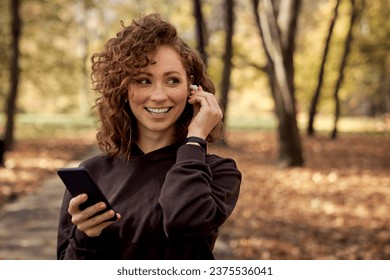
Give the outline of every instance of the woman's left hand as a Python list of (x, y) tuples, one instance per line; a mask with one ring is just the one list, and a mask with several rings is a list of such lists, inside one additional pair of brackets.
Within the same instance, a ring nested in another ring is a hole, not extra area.
[(193, 105), (194, 112), (192, 120), (188, 128), (188, 136), (196, 136), (201, 138), (206, 139), (209, 134), (221, 119), (222, 119), (223, 115), (216, 98), (213, 94), (203, 91), (203, 87), (199, 86), (198, 90), (190, 90), (190, 96), (188, 102)]

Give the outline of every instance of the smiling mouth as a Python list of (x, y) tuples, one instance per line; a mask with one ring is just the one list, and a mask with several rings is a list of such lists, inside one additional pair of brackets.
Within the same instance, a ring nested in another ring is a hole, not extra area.
[(145, 109), (149, 112), (154, 115), (163, 115), (165, 114), (172, 109), (172, 107), (164, 108), (157, 108), (145, 107)]

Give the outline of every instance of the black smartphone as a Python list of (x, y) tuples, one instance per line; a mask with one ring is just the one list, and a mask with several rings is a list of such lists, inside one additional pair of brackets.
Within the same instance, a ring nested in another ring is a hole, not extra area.
[[(82, 210), (99, 202), (104, 202), (107, 207), (103, 210), (95, 214), (95, 216), (105, 212), (109, 210), (113, 210), (116, 213), (98, 186), (93, 179), (88, 171), (85, 167), (76, 167), (72, 168), (61, 168), (57, 170), (57, 173), (63, 182), (65, 186), (73, 197), (77, 196), (85, 192), (88, 196), (88, 200), (80, 205), (80, 209)], [(117, 215), (113, 215), (115, 216), (108, 220), (113, 221), (117, 220)]]

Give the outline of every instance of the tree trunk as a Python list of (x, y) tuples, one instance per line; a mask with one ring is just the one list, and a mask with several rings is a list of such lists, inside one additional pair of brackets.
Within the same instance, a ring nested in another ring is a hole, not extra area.
[[(278, 119), (279, 147), (279, 151), (278, 160), (282, 166), (303, 166), (303, 157), (296, 117), (294, 89), (294, 76), (293, 57), (295, 40), (294, 40), (300, 4), (300, 0), (286, 0), (275, 3), (269, 0), (265, 0), (261, 1), (253, 0), (252, 4), (256, 15), (256, 20), (263, 42), (268, 59), (269, 81), (274, 99), (276, 115)], [(258, 15), (258, 4), (260, 4), (260, 15)], [(277, 12), (275, 4), (279, 4)]]
[(328, 33), (326, 40), (323, 54), (319, 73), (317, 82), (317, 86), (312, 98), (309, 111), (309, 117), (307, 129), (307, 135), (312, 136), (315, 134), (314, 123), (316, 113), (321, 90), (324, 77), (324, 72), (325, 66), (327, 59), (330, 43), (332, 36), (335, 23), (338, 16), (338, 11), (340, 0), (337, 0), (334, 9), (333, 15), (330, 22)]
[(337, 82), (335, 87), (333, 96), (335, 101), (335, 109), (334, 126), (331, 134), (331, 138), (334, 139), (337, 137), (337, 125), (340, 114), (340, 109), (339, 90), (342, 84), (344, 77), (344, 72), (347, 61), (348, 56), (350, 52), (352, 41), (352, 33), (355, 22), (357, 17), (359, 13), (356, 5), (355, 0), (350, 0), (351, 4), (351, 10), (350, 25), (345, 43), (343, 56), (340, 64), (339, 75)]
[(10, 89), (6, 105), (6, 124), (4, 144), (5, 144), (5, 150), (8, 151), (13, 148), (14, 136), (14, 131), (15, 121), (14, 123), (16, 108), (16, 102), (18, 90), (19, 78), (19, 44), (21, 29), (21, 21), (19, 13), (20, 4), (19, 0), (12, 0), (11, 3), (11, 9), (12, 21), (11, 25), (12, 35), (12, 47), (10, 65)]
[(88, 10), (90, 9), (88, 1), (84, 0), (82, 4), (83, 6), (82, 10), (83, 14), (80, 20), (79, 25), (82, 30), (82, 37), (80, 38), (82, 49), (82, 67), (81, 72), (82, 74), (79, 95), (79, 111), (82, 115), (87, 116), (90, 112), (91, 107), (88, 101), (89, 99), (90, 85), (90, 81), (88, 73), (88, 69), (89, 55), (88, 50), (89, 46), (88, 33), (89, 35), (88, 26)]
[(225, 117), (227, 113), (228, 99), (228, 95), (230, 87), (230, 81), (232, 64), (233, 46), (234, 21), (234, 0), (225, 0), (226, 10), (225, 14), (226, 18), (226, 24), (225, 29), (226, 27), (225, 47), (225, 51), (223, 59), (223, 71), (221, 83), (221, 99), (220, 101), (223, 114), (223, 118), (224, 128), (226, 125), (226, 119)]
[[(271, 93), (273, 96), (273, 98), (275, 98), (274, 91), (275, 86), (274, 83), (275, 79), (273, 76), (274, 71), (274, 67), (272, 61), (271, 56), (269, 52), (267, 47), (266, 47), (264, 39), (262, 40), (262, 44), (267, 60), (266, 65), (264, 69), (268, 75), (268, 80), (271, 91)], [(260, 37), (260, 38), (264, 38), (262, 26), (260, 22), (260, 18), (258, 10), (259, 4), (259, 0), (252, 0), (252, 6), (254, 13), (256, 25), (258, 29)]]
[(199, 52), (205, 64), (207, 65), (208, 59), (206, 48), (207, 48), (207, 32), (202, 11), (202, 4), (201, 0), (195, 0), (193, 1), (194, 7), (194, 14), (196, 22), (196, 29), (197, 45), (197, 49)]

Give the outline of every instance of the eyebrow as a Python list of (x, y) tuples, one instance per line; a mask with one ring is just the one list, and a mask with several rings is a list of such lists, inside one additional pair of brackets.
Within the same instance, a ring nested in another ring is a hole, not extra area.
[(168, 76), (172, 74), (177, 74), (181, 75), (181, 73), (177, 71), (170, 71), (165, 73), (164, 72), (164, 76)]
[[(166, 72), (162, 75), (167, 76), (168, 76), (172, 74), (177, 74), (181, 75), (181, 73), (177, 71), (170, 71)], [(136, 76), (142, 75), (151, 76), (149, 77), (153, 76), (152, 73), (148, 72), (144, 72), (143, 71), (139, 72)]]

